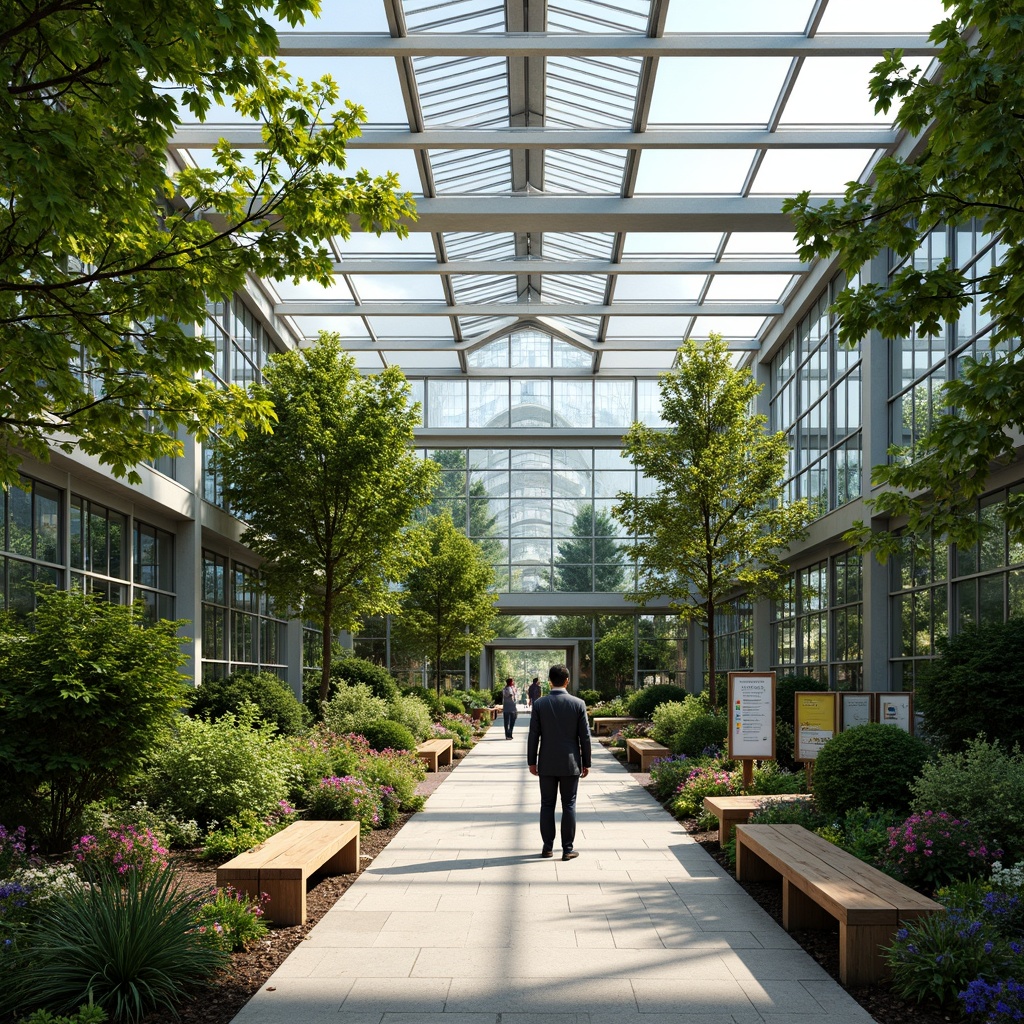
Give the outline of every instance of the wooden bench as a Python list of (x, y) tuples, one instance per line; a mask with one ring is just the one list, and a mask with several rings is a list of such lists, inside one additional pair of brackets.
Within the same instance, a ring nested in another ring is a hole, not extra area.
[(416, 754), (427, 763), (427, 771), (437, 772), (440, 766), (451, 764), (453, 759), (453, 739), (439, 739), (426, 740), (416, 747)]
[(218, 868), (216, 876), (218, 887), (229, 885), (253, 898), (265, 893), (270, 897), (266, 916), (279, 926), (302, 924), (306, 921), (306, 884), (309, 877), (320, 869), (334, 875), (358, 872), (360, 865), (360, 823), (356, 821), (317, 821), (303, 820), (293, 823), (252, 849), (237, 856)]
[(639, 721), (639, 719), (632, 717), (606, 717), (596, 716), (592, 718), (592, 731), (595, 736), (610, 735), (617, 731), (624, 726)]
[(631, 738), (626, 740), (627, 756), (627, 761), (639, 763), (641, 772), (648, 772), (652, 762), (657, 759), (671, 756), (671, 750), (652, 739), (635, 739)]
[(705, 810), (715, 815), (719, 823), (719, 845), (723, 847), (731, 839), (735, 825), (747, 822), (753, 813), (769, 803), (797, 801), (810, 802), (813, 797), (809, 794), (787, 794), (781, 795), (711, 796), (705, 797), (703, 803)]
[(798, 825), (736, 825), (736, 878), (741, 881), (766, 881), (781, 877), (783, 926), (786, 930), (827, 928), (833, 918), (839, 922), (840, 978), (846, 986), (873, 984), (885, 976), (887, 968), (879, 949), (890, 944), (903, 923), (945, 909), (940, 905)]

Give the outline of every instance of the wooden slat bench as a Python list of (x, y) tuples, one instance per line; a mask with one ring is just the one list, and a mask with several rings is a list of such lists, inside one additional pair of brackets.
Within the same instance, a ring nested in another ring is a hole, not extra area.
[(719, 822), (719, 845), (723, 846), (731, 839), (735, 825), (747, 822), (753, 813), (767, 804), (775, 802), (810, 802), (813, 797), (809, 794), (788, 794), (782, 795), (709, 796), (704, 798), (703, 804), (706, 811), (715, 814)]
[(671, 756), (671, 750), (652, 739), (635, 739), (631, 738), (626, 740), (627, 756), (627, 761), (639, 763), (641, 772), (648, 772), (652, 762), (657, 759)]
[(829, 927), (831, 917), (839, 922), (840, 978), (846, 986), (873, 984), (885, 976), (887, 968), (879, 949), (892, 943), (896, 931), (905, 922), (944, 910), (942, 906), (798, 825), (736, 825), (736, 879), (743, 881), (766, 881), (781, 877), (783, 925), (787, 931)]
[(426, 740), (416, 747), (416, 754), (427, 763), (427, 771), (438, 772), (439, 766), (451, 764), (453, 759), (453, 739), (439, 739)]
[(309, 876), (322, 869), (330, 874), (356, 873), (360, 866), (360, 823), (355, 821), (302, 821), (293, 823), (252, 849), (237, 856), (217, 869), (217, 886), (230, 885), (256, 899), (263, 892), (270, 896), (266, 916), (278, 926), (301, 924), (306, 921), (306, 884)]
[(595, 716), (592, 720), (592, 731), (595, 736), (610, 735), (622, 728), (623, 726), (637, 722), (639, 719), (632, 717), (607, 717)]

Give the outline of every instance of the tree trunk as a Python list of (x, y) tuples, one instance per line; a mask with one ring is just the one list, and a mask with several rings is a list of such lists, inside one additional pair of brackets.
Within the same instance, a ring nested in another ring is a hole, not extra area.
[(440, 699), (441, 693), (441, 669), (442, 647), (440, 640), (438, 640), (436, 651), (435, 670), (435, 688), (436, 694)]
[(717, 693), (715, 638), (716, 633), (715, 626), (715, 603), (709, 599), (706, 604), (707, 619), (706, 632), (708, 651), (709, 689), (709, 697), (712, 707), (717, 708), (718, 704)]
[(333, 575), (332, 566), (328, 564), (325, 576), (325, 587), (322, 644), (322, 668), (319, 692), (319, 701), (321, 705), (329, 699), (332, 644), (331, 625), (333, 614)]

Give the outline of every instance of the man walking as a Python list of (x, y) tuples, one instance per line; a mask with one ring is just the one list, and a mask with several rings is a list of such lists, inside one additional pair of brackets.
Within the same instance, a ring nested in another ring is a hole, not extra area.
[(527, 691), (528, 702), (528, 706), (532, 706), (533, 703), (541, 697), (541, 688), (539, 682), (538, 677), (534, 677)]
[(555, 837), (555, 805), (560, 794), (562, 812), (560, 825), (563, 862), (579, 856), (573, 848), (576, 828), (575, 806), (579, 779), (588, 775), (591, 763), (591, 742), (584, 701), (567, 692), (569, 673), (566, 665), (554, 665), (549, 669), (550, 694), (533, 701), (528, 737), (527, 758), (530, 773), (539, 777), (541, 795), (540, 828), (543, 843), (541, 857), (552, 857)]

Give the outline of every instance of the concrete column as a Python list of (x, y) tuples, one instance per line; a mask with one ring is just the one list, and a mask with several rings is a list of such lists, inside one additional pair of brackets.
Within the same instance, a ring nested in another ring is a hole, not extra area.
[(285, 656), (287, 664), (287, 682), (298, 700), (302, 702), (303, 678), (303, 627), (301, 618), (292, 618), (287, 621), (285, 629)]
[(199, 685), (202, 677), (202, 606), (203, 584), (201, 510), (203, 487), (201, 445), (189, 436), (184, 440), (184, 456), (176, 465), (177, 478), (190, 492), (188, 519), (178, 524), (175, 540), (175, 589), (176, 593), (175, 618), (188, 620), (188, 625), (179, 630), (179, 636), (190, 638), (182, 642), (182, 649), (189, 659), (180, 670), (192, 685)]

